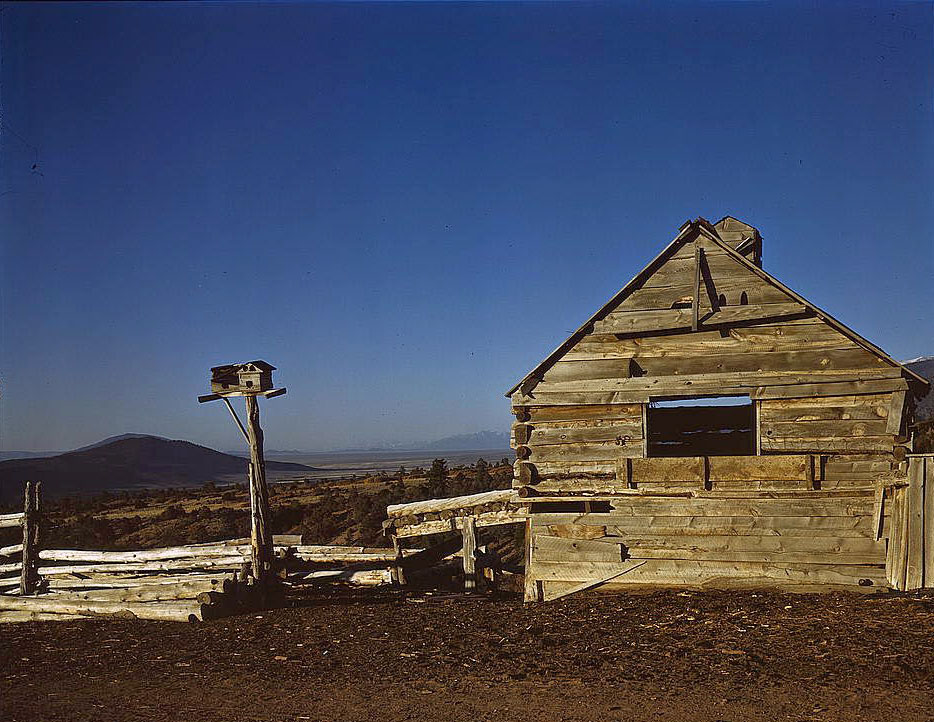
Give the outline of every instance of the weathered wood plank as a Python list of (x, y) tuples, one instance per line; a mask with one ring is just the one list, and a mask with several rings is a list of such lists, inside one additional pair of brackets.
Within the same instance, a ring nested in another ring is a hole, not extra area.
[(533, 446), (556, 444), (596, 442), (614, 442), (618, 439), (642, 439), (642, 426), (640, 422), (622, 424), (618, 423), (611, 423), (599, 426), (577, 427), (534, 427), (529, 437), (528, 443)]
[[(652, 311), (614, 312), (594, 323), (594, 333), (628, 334), (663, 331), (688, 330), (692, 328), (692, 309), (670, 309)], [(787, 317), (803, 316), (809, 313), (807, 307), (797, 303), (776, 303), (725, 307), (716, 312), (710, 312), (699, 318), (699, 326), (710, 327), (753, 322), (764, 323)]]
[(925, 552), (924, 523), (923, 519), (925, 486), (924, 463), (909, 462), (909, 485), (905, 491), (907, 504), (906, 515), (906, 530), (907, 534), (906, 557), (906, 590), (915, 590), (923, 587), (924, 556)]
[(900, 433), (902, 425), (903, 411), (907, 393), (906, 391), (898, 391), (892, 395), (887, 417), (888, 422), (884, 433), (896, 435)]
[[(396, 526), (393, 532), (396, 537), (405, 538), (460, 531), (463, 525), (464, 517), (452, 516), (451, 518), (417, 522), (413, 524), (407, 524)], [(474, 517), (476, 528), (521, 523), (525, 521), (526, 515), (523, 510), (505, 510), (501, 511), (478, 513)]]
[(569, 443), (534, 446), (529, 447), (531, 451), (530, 461), (536, 464), (543, 462), (565, 461), (572, 462), (601, 461), (612, 461), (622, 458), (641, 455), (641, 438), (624, 437), (620, 436), (618, 441), (611, 441), (588, 443)]
[(609, 378), (627, 378), (631, 376), (631, 366), (630, 359), (620, 359), (577, 361), (559, 361), (552, 365), (544, 374), (544, 381), (554, 382)]
[(811, 318), (801, 320), (785, 321), (774, 324), (761, 324), (715, 330), (629, 337), (622, 337), (612, 334), (590, 334), (583, 337), (561, 358), (566, 362), (580, 358), (631, 358), (635, 359), (672, 356), (678, 357), (714, 353), (734, 354), (793, 351), (798, 350), (847, 349), (860, 348), (851, 340), (819, 319)]
[(535, 387), (532, 397), (541, 392), (570, 392), (649, 391), (655, 393), (667, 391), (684, 391), (696, 386), (717, 387), (715, 386), (755, 388), (771, 386), (810, 385), (818, 381), (822, 384), (839, 384), (856, 383), (863, 380), (874, 381), (900, 379), (902, 371), (893, 367), (879, 367), (841, 370), (795, 370), (762, 372), (758, 371), (731, 371), (679, 374), (655, 376), (644, 376), (622, 379), (593, 379), (581, 381), (544, 382)]
[(840, 437), (869, 436), (883, 436), (892, 437), (886, 432), (887, 421), (883, 419), (875, 420), (844, 420), (825, 420), (767, 421), (763, 423), (765, 437), (776, 438), (817, 438)]
[[(805, 372), (809, 374), (854, 369), (868, 369), (893, 368), (889, 364), (861, 348), (856, 347), (846, 349), (781, 351), (738, 353), (711, 352), (707, 354), (657, 357), (643, 357), (632, 359), (631, 364), (647, 376), (664, 376), (694, 374), (754, 372)], [(568, 363), (584, 365), (604, 362), (588, 361), (573, 361)], [(589, 379), (606, 378), (591, 374)], [(566, 381), (575, 380), (568, 373)]]
[(773, 516), (685, 516), (681, 517), (663, 516), (627, 517), (614, 514), (546, 514), (533, 514), (531, 518), (536, 529), (545, 528), (550, 530), (555, 525), (593, 526), (606, 529), (607, 534), (625, 537), (649, 533), (669, 535), (683, 534), (692, 535), (707, 534), (803, 536), (872, 537), (871, 517), (866, 515), (847, 517)]
[(606, 542), (599, 540), (591, 540), (571, 539), (535, 534), (532, 541), (532, 550), (533, 562), (544, 561), (599, 561), (620, 562), (624, 560), (622, 548), (618, 540), (610, 542)]
[[(869, 403), (863, 404), (844, 404), (833, 406), (810, 404), (808, 399), (795, 399), (798, 403), (794, 406), (783, 408), (775, 408), (776, 401), (762, 401), (760, 416), (762, 422), (766, 423), (783, 422), (805, 422), (839, 420), (868, 421), (886, 420), (888, 412), (887, 406), (881, 403), (874, 405)], [(889, 433), (883, 429), (883, 433)]]
[(548, 407), (534, 406), (529, 409), (530, 420), (533, 425), (542, 422), (559, 422), (589, 420), (612, 421), (626, 422), (641, 419), (641, 403), (624, 403), (622, 404), (572, 405), (556, 407)]
[(827, 437), (792, 438), (786, 437), (776, 438), (767, 434), (770, 429), (766, 429), (761, 441), (763, 451), (788, 452), (811, 452), (815, 453), (828, 452), (891, 452), (895, 445), (893, 436), (856, 436), (851, 438)]
[(632, 482), (637, 484), (645, 482), (676, 481), (683, 481), (696, 482), (702, 485), (705, 480), (705, 463), (703, 457), (677, 457), (667, 458), (661, 457), (659, 458), (633, 458), (631, 464)]
[(551, 587), (545, 587), (542, 597), (543, 601), (552, 601), (562, 597), (581, 592), (616, 579), (624, 575), (645, 563), (641, 561), (629, 563), (622, 571), (615, 571), (610, 575), (570, 586), (566, 586), (560, 589), (555, 589)]
[(806, 455), (778, 455), (776, 456), (740, 456), (708, 457), (709, 477), (712, 482), (735, 481), (807, 481), (810, 458)]
[(914, 462), (919, 464), (924, 462), (924, 498), (923, 521), (924, 556), (923, 584), (927, 588), (934, 588), (934, 456), (915, 457)]
[[(834, 584), (860, 586), (862, 580), (866, 580), (873, 586), (884, 587), (886, 583), (884, 569), (877, 566), (818, 564), (774, 564), (751, 562), (733, 562), (670, 560), (651, 560), (625, 575), (626, 585), (635, 584), (666, 586), (692, 586), (716, 588), (721, 580), (733, 583), (739, 581), (754, 586), (769, 586), (778, 583)], [(606, 577), (625, 568), (626, 563), (602, 562), (538, 562), (535, 567), (536, 578), (543, 580), (584, 582), (600, 576)]]

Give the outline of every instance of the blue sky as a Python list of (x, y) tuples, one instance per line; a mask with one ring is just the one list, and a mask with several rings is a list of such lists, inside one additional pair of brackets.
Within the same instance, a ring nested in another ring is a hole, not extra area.
[(0, 376), (0, 449), (65, 449), (123, 432), (147, 432), (232, 449), (241, 443), (224, 409), (194, 402), (207, 388), (210, 365), (261, 357), (275, 364), (289, 395), (263, 403), (268, 447), (311, 450), (428, 438), (509, 426), (508, 401), (501, 395), (651, 259), (688, 217), (735, 215), (759, 227), (765, 239), (764, 264), (769, 271), (900, 359), (934, 353), (934, 139), (932, 110), (934, 19), (931, 3), (523, 3), (3, 5), (0, 14)]

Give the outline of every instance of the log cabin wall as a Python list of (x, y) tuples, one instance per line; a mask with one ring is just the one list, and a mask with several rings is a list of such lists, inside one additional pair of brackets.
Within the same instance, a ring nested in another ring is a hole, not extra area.
[[(640, 585), (732, 586), (754, 584), (826, 585), (864, 587), (885, 586), (886, 540), (874, 531), (887, 525), (877, 489), (880, 478), (896, 474), (905, 455), (906, 425), (917, 384), (896, 362), (757, 268), (762, 256), (761, 236), (752, 227), (729, 218), (713, 226), (702, 220), (686, 225), (673, 244), (509, 394), (516, 417), (512, 438), (517, 457), (514, 485), (530, 506), (528, 599), (547, 599), (595, 583), (611, 589)], [(736, 450), (731, 472), (723, 470), (731, 457), (652, 458), (649, 442), (655, 400), (746, 395), (754, 406), (755, 441), (749, 450)], [(755, 462), (756, 457), (784, 457), (764, 464)]]

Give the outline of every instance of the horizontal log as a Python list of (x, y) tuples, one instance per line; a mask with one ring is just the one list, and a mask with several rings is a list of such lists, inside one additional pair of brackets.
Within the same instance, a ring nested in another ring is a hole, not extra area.
[(11, 528), (21, 526), (24, 516), (22, 512), (17, 513), (0, 514), (0, 529), (5, 528)]
[[(663, 376), (696, 374), (757, 372), (762, 373), (825, 373), (830, 371), (892, 369), (889, 363), (861, 348), (855, 346), (848, 349), (823, 350), (817, 349), (740, 353), (709, 352), (705, 354), (676, 356), (638, 358), (631, 361), (634, 367), (641, 370), (641, 376)], [(613, 377), (585, 376), (580, 372), (582, 379), (609, 378)], [(579, 361), (574, 363), (583, 366), (594, 363), (608, 363)], [(569, 381), (574, 380), (569, 372), (565, 377)]]
[[(746, 385), (728, 386), (718, 382), (714, 375), (708, 375), (701, 381), (680, 381), (673, 385), (669, 384), (661, 389), (656, 387), (640, 389), (636, 388), (614, 391), (556, 391), (540, 387), (535, 389), (532, 396), (523, 396), (519, 391), (512, 395), (513, 404), (529, 407), (540, 406), (571, 406), (634, 403), (644, 403), (653, 398), (707, 396), (747, 395), (756, 400), (849, 396), (861, 394), (875, 394), (907, 389), (907, 382), (901, 378), (886, 378), (875, 380), (859, 380), (844, 381), (832, 379), (819, 383), (793, 383), (759, 386)], [(752, 383), (751, 379), (742, 383)]]
[(79, 602), (88, 601), (132, 602), (187, 600), (193, 601), (199, 599), (200, 595), (209, 592), (217, 594), (223, 594), (222, 590), (216, 588), (209, 583), (183, 582), (175, 584), (152, 584), (119, 588), (73, 589), (69, 591), (57, 589), (50, 596), (59, 601)]
[(635, 484), (650, 481), (670, 481), (674, 480), (695, 482), (702, 485), (705, 480), (705, 461), (703, 457), (661, 457), (657, 458), (635, 458), (630, 461), (632, 480)]
[(45, 579), (44, 583), (51, 590), (110, 589), (122, 589), (166, 585), (187, 584), (208, 590), (231, 592), (235, 589), (232, 574), (221, 576), (217, 574), (192, 574), (169, 575), (137, 574), (126, 575), (112, 574), (90, 574), (79, 577), (70, 575)]
[(17, 611), (5, 610), (7, 611), (0, 611), (0, 623), (15, 623), (34, 622), (57, 621), (73, 621), (79, 619), (85, 619), (92, 618), (86, 615), (74, 614), (61, 614), (45, 613), (26, 611), (21, 610)]
[(817, 438), (863, 436), (881, 436), (886, 435), (887, 421), (883, 419), (873, 420), (818, 420), (799, 419), (792, 421), (763, 420), (761, 424), (763, 433), (767, 436), (777, 438)]
[[(615, 311), (633, 311), (671, 309), (673, 304), (685, 298), (694, 297), (693, 283), (682, 283), (671, 285), (661, 285), (645, 286), (636, 290), (619, 304)], [(754, 305), (761, 304), (784, 303), (789, 300), (787, 294), (773, 286), (748, 278), (728, 278), (724, 279), (714, 278), (717, 295), (725, 295), (728, 304), (739, 305), (742, 293), (746, 293), (749, 303)], [(702, 284), (701, 307), (705, 312), (710, 309), (709, 299)]]
[(167, 560), (208, 560), (236, 555), (249, 555), (252, 548), (248, 545), (240, 546), (214, 545), (210, 546), (192, 547), (186, 546), (145, 550), (119, 551), (76, 550), (60, 549), (44, 549), (39, 552), (39, 560), (52, 561), (99, 562), (133, 562)]
[[(688, 330), (692, 328), (692, 309), (671, 309), (652, 311), (614, 312), (594, 323), (593, 333), (625, 334), (642, 332)], [(804, 305), (796, 303), (774, 303), (768, 304), (737, 306), (728, 306), (716, 312), (708, 312), (699, 319), (699, 327), (716, 327), (733, 324), (754, 322), (763, 323), (783, 318), (808, 315), (809, 311)]]
[[(872, 514), (872, 495), (828, 498), (694, 498), (686, 499), (680, 498), (626, 497), (604, 498), (610, 501), (614, 514), (634, 516), (785, 516), (852, 516)], [(568, 497), (560, 498), (545, 497), (549, 500), (568, 501)], [(597, 501), (601, 497), (591, 497)]]
[(577, 361), (558, 361), (548, 368), (544, 375), (544, 379), (550, 382), (613, 378), (626, 378), (631, 376), (631, 365), (629, 359), (609, 359), (611, 360), (588, 361), (583, 362)]
[(0, 564), (0, 574), (8, 574), (6, 573), (21, 571), (22, 567), (22, 562), (16, 562), (14, 563)]
[(788, 563), (860, 565), (885, 564), (885, 544), (866, 537), (838, 539), (827, 537), (812, 539), (804, 537), (701, 535), (618, 537), (609, 537), (597, 540), (575, 540), (536, 534), (533, 541), (533, 561), (616, 561), (628, 559), (679, 559), (699, 561), (741, 561), (783, 564)]
[(769, 386), (784, 386), (797, 384), (826, 383), (848, 383), (863, 380), (880, 380), (897, 379), (901, 377), (901, 369), (888, 366), (868, 369), (818, 370), (798, 371), (794, 370), (761, 372), (757, 371), (724, 371), (705, 373), (692, 373), (645, 376), (626, 379), (598, 379), (549, 383), (545, 381), (536, 387), (532, 395), (547, 391), (554, 393), (590, 391), (597, 392), (624, 391), (643, 391), (660, 392), (681, 390), (696, 386), (708, 386), (741, 387), (754, 389)]
[(760, 410), (760, 419), (762, 423), (787, 422), (807, 422), (839, 420), (844, 421), (874, 421), (886, 419), (887, 409), (882, 404), (874, 406), (869, 404), (857, 405), (819, 406), (809, 405), (806, 399), (800, 399), (801, 404), (788, 408), (772, 408), (772, 401), (763, 401)]
[(583, 462), (577, 461), (549, 461), (537, 462), (533, 464), (525, 462), (535, 469), (535, 478), (539, 480), (546, 479), (553, 476), (586, 475), (602, 475), (608, 478), (616, 478), (619, 459), (610, 460)]
[(170, 621), (201, 621), (204, 617), (203, 605), (196, 602), (152, 602), (148, 603), (58, 600), (55, 594), (33, 597), (10, 597), (0, 596), (0, 610), (23, 611), (41, 613), (66, 614), (75, 614), (84, 616), (146, 619)]
[(39, 567), (40, 576), (62, 575), (67, 574), (116, 573), (156, 571), (223, 569), (238, 570), (242, 564), (249, 561), (249, 554), (225, 557), (209, 557), (141, 562), (103, 563), (79, 564), (67, 566), (51, 566)]
[(387, 516), (391, 517), (406, 516), (449, 510), (469, 509), (469, 508), (497, 502), (508, 502), (513, 496), (513, 491), (506, 489), (440, 499), (432, 499), (401, 504), (389, 505), (387, 509)]
[(607, 461), (611, 462), (620, 458), (641, 456), (643, 452), (642, 438), (620, 437), (619, 441), (610, 441), (587, 443), (573, 443), (553, 444), (529, 447), (531, 451), (530, 462), (537, 464), (543, 462), (566, 461), (576, 463), (591, 461)]
[[(424, 521), (413, 524), (396, 526), (393, 533), (397, 538), (413, 537), (458, 531), (463, 528), (463, 517), (453, 517), (449, 519)], [(476, 527), (498, 526), (525, 522), (527, 515), (522, 508), (492, 512), (488, 512), (472, 515)]]
[(708, 456), (709, 480), (714, 481), (745, 481), (749, 480), (762, 481), (810, 481), (811, 461), (809, 455), (778, 455), (774, 456)]
[[(884, 567), (852, 565), (740, 562), (673, 560), (651, 560), (619, 579), (627, 581), (625, 585), (709, 587), (716, 588), (721, 582), (746, 584), (750, 586), (780, 586), (786, 584), (827, 584), (860, 586), (861, 580), (868, 580), (872, 586), (883, 588), (887, 587)], [(593, 578), (606, 577), (627, 567), (626, 562), (582, 562), (578, 563), (538, 562), (533, 567), (535, 580), (574, 581), (583, 582)]]
[(294, 550), (294, 558), (309, 562), (363, 562), (394, 561), (397, 557), (396, 553), (392, 548), (376, 549), (369, 549), (360, 547), (296, 546)]
[(313, 582), (339, 582), (357, 585), (367, 586), (388, 585), (392, 582), (390, 569), (375, 569), (373, 570), (321, 570), (289, 575), (290, 581)]
[(533, 427), (527, 443), (534, 447), (558, 444), (604, 442), (614, 443), (618, 439), (630, 440), (642, 440), (642, 426), (641, 418), (638, 422), (628, 423), (608, 423), (600, 426), (574, 427)]
[(12, 556), (21, 554), (23, 546), (20, 542), (19, 544), (9, 545), (11, 546), (0, 547), (0, 556)]
[(559, 422), (588, 420), (607, 421), (617, 421), (635, 423), (641, 423), (642, 414), (641, 405), (637, 403), (627, 404), (588, 405), (556, 407), (535, 407), (528, 410), (530, 421), (533, 425), (543, 422)]
[(634, 517), (601, 513), (571, 514), (541, 513), (531, 515), (533, 529), (550, 529), (552, 525), (573, 523), (579, 525), (598, 526), (606, 529), (608, 534), (620, 536), (644, 535), (648, 533), (670, 535), (683, 534), (690, 535), (711, 534), (787, 536), (799, 536), (872, 537), (872, 516), (868, 514), (854, 517), (770, 516), (741, 515), (731, 516), (648, 516)]
[(716, 330), (633, 337), (621, 337), (611, 334), (591, 334), (582, 338), (561, 359), (566, 361), (593, 359), (634, 359), (701, 354), (781, 352), (800, 350), (846, 349), (859, 348), (853, 341), (817, 318), (775, 324), (755, 325)]
[(895, 445), (895, 440), (893, 436), (855, 436), (851, 438), (829, 437), (820, 438), (816, 437), (803, 438), (777, 437), (765, 435), (761, 435), (761, 447), (763, 451), (788, 452), (810, 452), (814, 453), (841, 452), (892, 452)]

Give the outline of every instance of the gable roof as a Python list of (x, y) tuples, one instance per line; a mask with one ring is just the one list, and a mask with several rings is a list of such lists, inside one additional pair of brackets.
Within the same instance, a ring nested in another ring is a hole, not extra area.
[[(931, 386), (929, 381), (888, 355), (884, 351), (783, 284), (721, 239), (715, 226), (701, 216), (694, 220), (685, 222), (680, 228), (677, 236), (642, 270), (561, 344), (504, 395), (508, 398), (528, 382), (541, 379), (547, 369), (584, 336), (591, 332), (593, 323), (601, 319), (637, 288), (642, 281), (652, 274), (696, 231), (724, 250), (731, 257), (756, 275), (779, 289), (812, 311), (817, 317), (861, 347), (896, 367), (900, 367), (905, 374), (927, 386)], [(717, 225), (728, 219), (738, 220), (726, 215)]]

